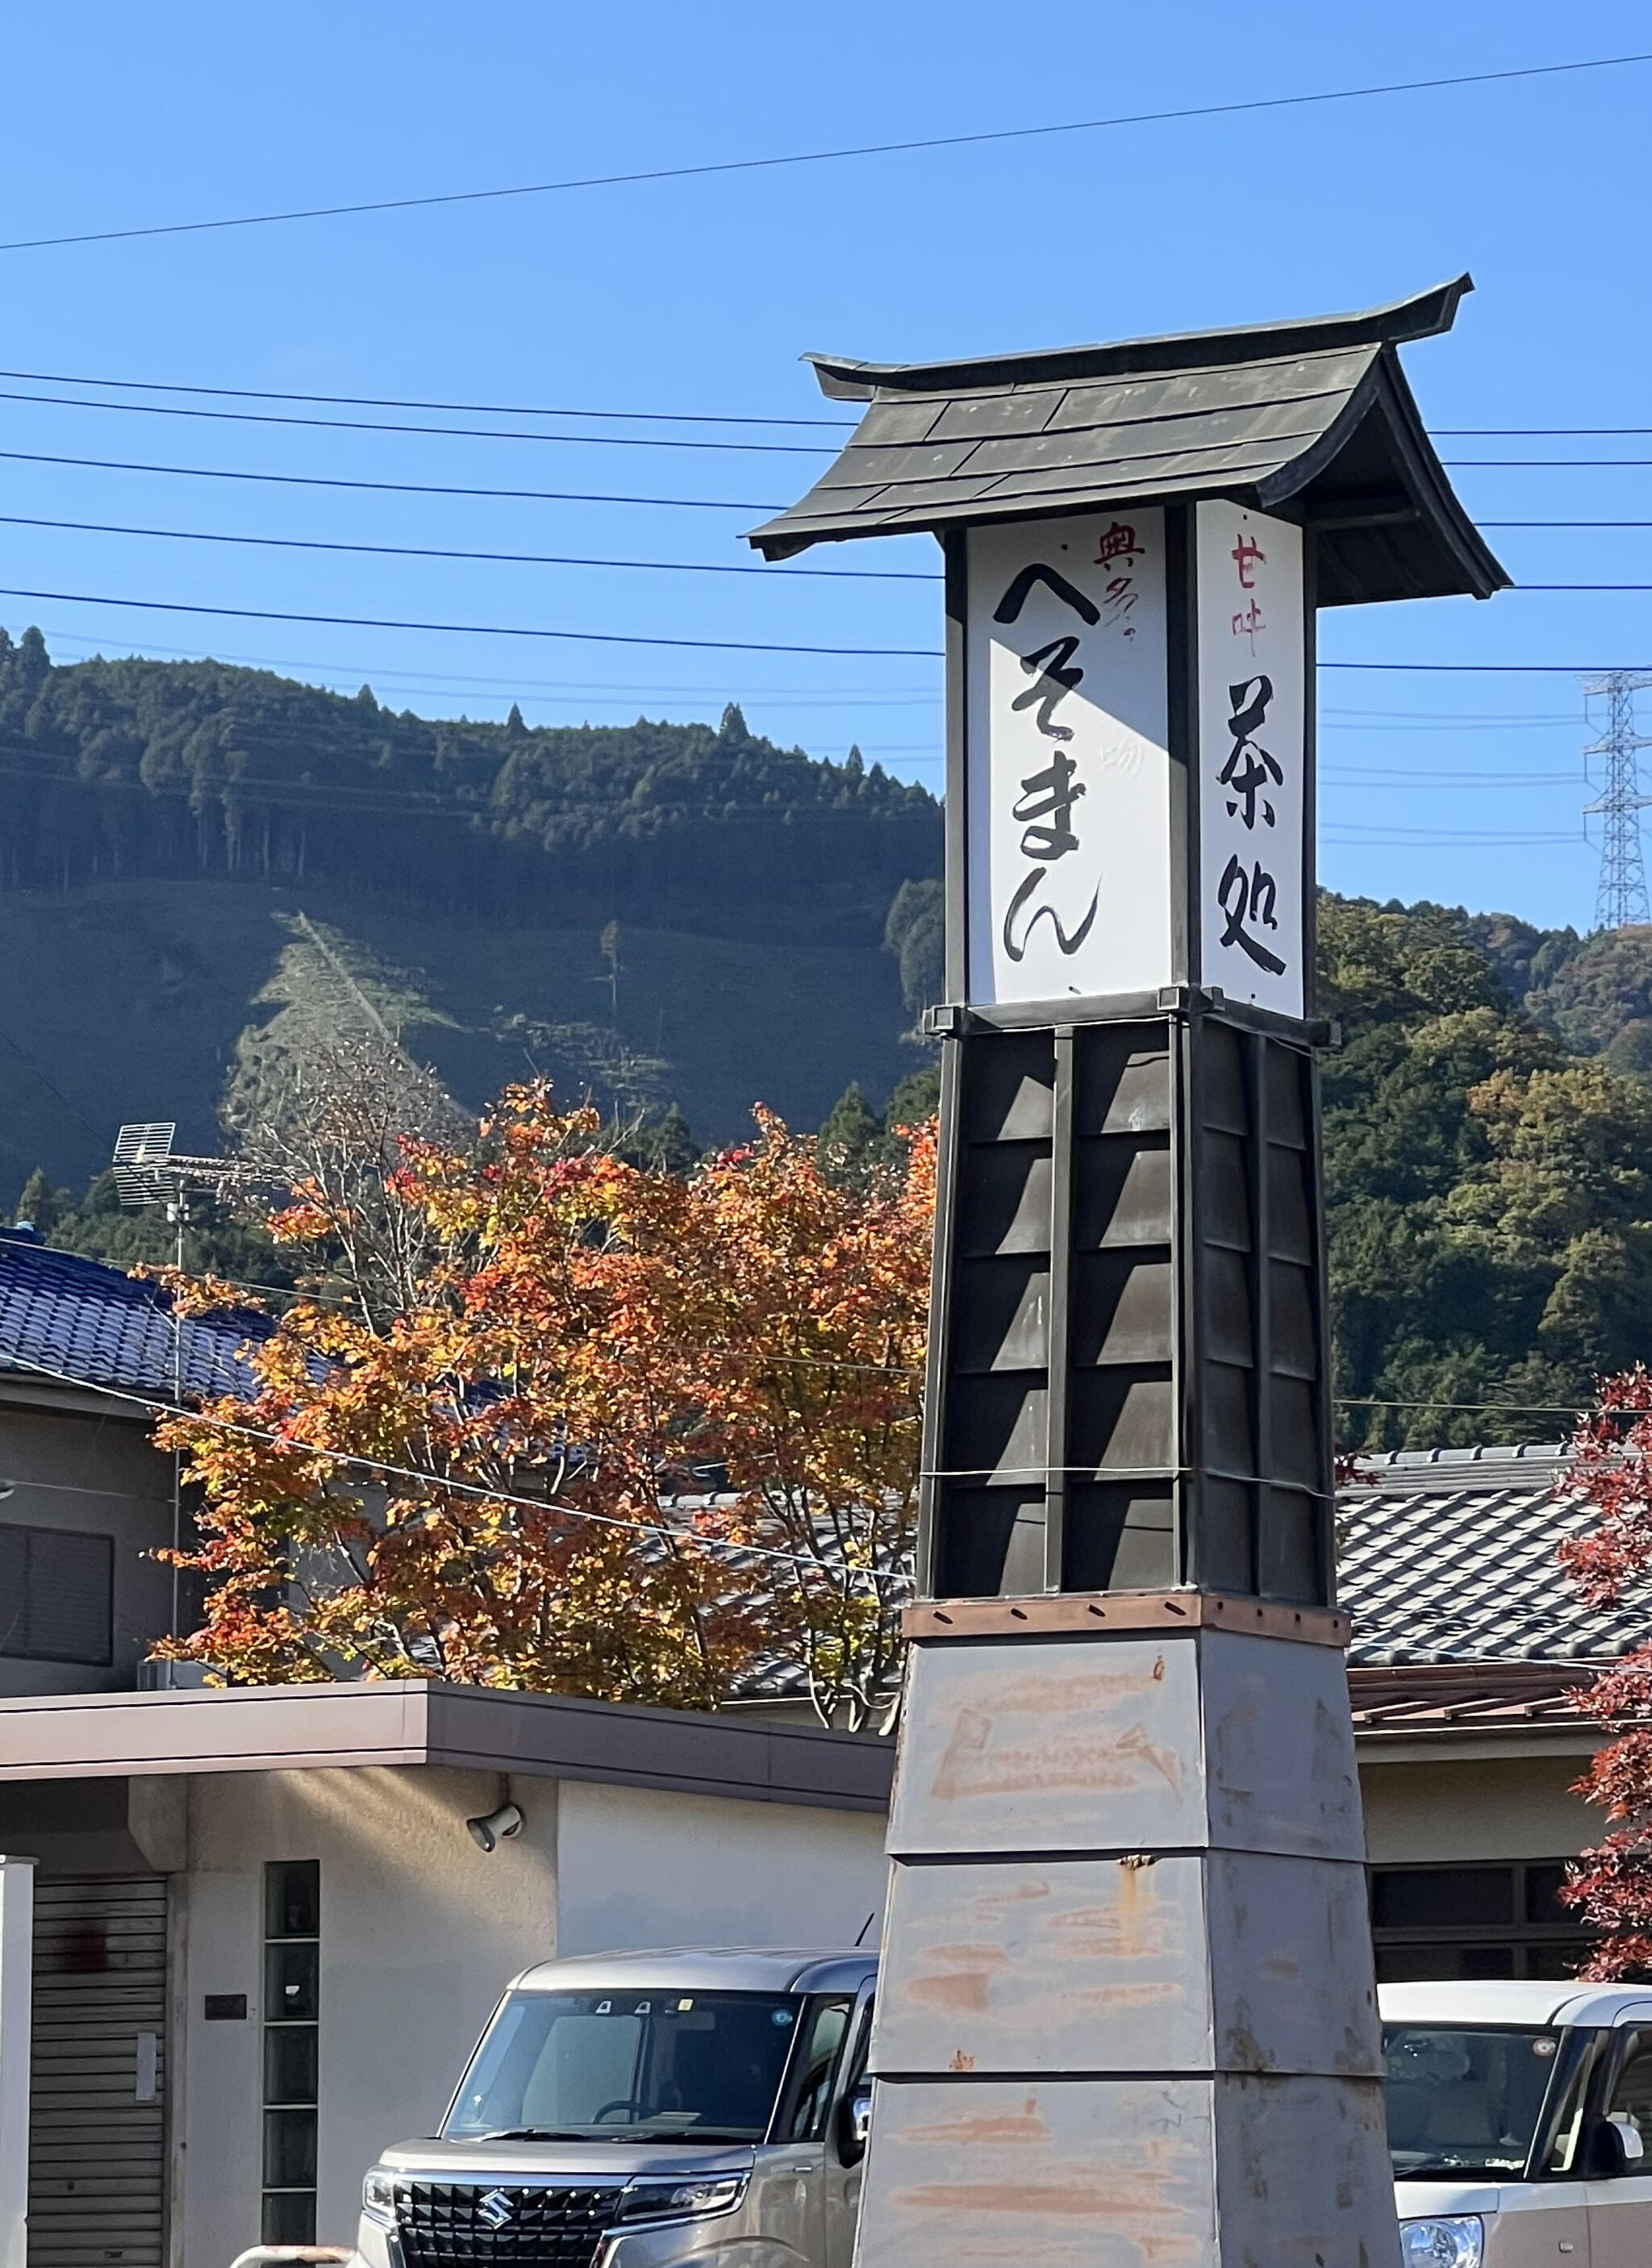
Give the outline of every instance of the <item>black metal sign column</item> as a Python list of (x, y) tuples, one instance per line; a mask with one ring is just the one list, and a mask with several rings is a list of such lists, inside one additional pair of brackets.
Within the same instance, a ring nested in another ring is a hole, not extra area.
[(1313, 625), (1318, 606), (1495, 589), (1505, 580), (1451, 494), (1398, 366), (1397, 344), (1449, 328), (1466, 282), (1353, 317), (915, 368), (815, 362), (827, 393), (870, 404), (848, 447), (814, 491), (752, 539), (771, 558), (822, 541), (928, 528), (948, 560), (948, 1005), (931, 1014), (943, 1044), (942, 1158), (926, 1410), (919, 1591), (889, 1848), (894, 1868), (873, 2058), (874, 2110), (859, 2249), (861, 2268), (1175, 2260), (1366, 2268), (1397, 2258), (1353, 1758), (1332, 1560), (1323, 1210), (1313, 1006)]

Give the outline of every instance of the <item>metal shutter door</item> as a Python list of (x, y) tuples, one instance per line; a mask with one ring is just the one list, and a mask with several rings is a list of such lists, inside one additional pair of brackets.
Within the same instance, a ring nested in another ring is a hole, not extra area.
[[(166, 2176), (166, 2048), (167, 1893), (164, 1878), (92, 1878), (38, 1880), (35, 1896), (28, 2242), (28, 2268), (162, 2268)], [(151, 2077), (139, 2036), (153, 2035)], [(140, 2100), (140, 2082), (147, 2082), (150, 2100)]]

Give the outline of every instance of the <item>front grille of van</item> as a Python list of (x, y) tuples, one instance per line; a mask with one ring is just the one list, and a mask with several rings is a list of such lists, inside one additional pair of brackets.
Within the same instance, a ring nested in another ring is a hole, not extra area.
[[(397, 2228), (404, 2268), (589, 2268), (612, 2222), (623, 2185), (555, 2185), (398, 2181), (395, 2185)], [(480, 2209), (484, 2200), (497, 2198), (510, 2205), (509, 2217), (496, 2228), (498, 2211), (485, 2216)]]

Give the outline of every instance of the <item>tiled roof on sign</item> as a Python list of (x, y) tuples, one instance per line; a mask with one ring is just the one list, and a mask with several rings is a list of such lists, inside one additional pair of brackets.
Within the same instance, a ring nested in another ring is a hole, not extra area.
[(1350, 1668), (1458, 1663), (1599, 1663), (1617, 1658), (1652, 1631), (1652, 1599), (1632, 1595), (1622, 1607), (1603, 1612), (1588, 1608), (1555, 1559), (1560, 1543), (1589, 1525), (1589, 1509), (1564, 1491), (1565, 1462), (1560, 1445), (1461, 1452), (1408, 1453), (1363, 1461), (1369, 1480), (1344, 1492), (1338, 1523), (1338, 1596), (1353, 1618)]
[(0, 1373), (173, 1401), (175, 1388), (174, 1362), (181, 1353), (181, 1382), (188, 1396), (250, 1394), (254, 1381), (240, 1350), (271, 1329), (269, 1318), (247, 1310), (231, 1310), (174, 1321), (170, 1298), (159, 1285), (136, 1280), (116, 1268), (48, 1248), (26, 1229), (0, 1230)]
[(829, 396), (867, 401), (867, 414), (837, 460), (801, 500), (749, 538), (768, 558), (787, 557), (815, 542), (1177, 498), (1228, 496), (1269, 512), (1282, 507), (1318, 532), (1320, 604), (1467, 593), (1486, 597), (1508, 580), (1459, 505), (1425, 431), (1398, 361), (1397, 343), (1450, 328), (1467, 276), (1408, 301), (1355, 315), (926, 365), (872, 364), (809, 357)]

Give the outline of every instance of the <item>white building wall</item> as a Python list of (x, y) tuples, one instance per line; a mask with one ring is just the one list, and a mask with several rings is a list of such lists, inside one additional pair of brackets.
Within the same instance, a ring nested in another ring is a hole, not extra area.
[(672, 1946), (840, 1948), (879, 1940), (887, 1876), (884, 1816), (567, 1782), (561, 1786), (558, 1837), (558, 1946), (560, 1954)]
[[(485, 1856), (467, 1835), (463, 1821), (500, 1801), (498, 1775), (432, 1770), (356, 1769), (203, 1777), (193, 1781), (185, 1926), (188, 2030), (181, 2063), (184, 2215), (175, 2268), (224, 2268), (259, 2237), (262, 1870), (267, 1860), (319, 1859), (321, 1888), (321, 2094), (318, 2241), (353, 2242), (362, 2173), (388, 2142), (433, 2130), (470, 2048), (510, 1975), (555, 1948), (557, 1785), (526, 1781), (515, 1787), (527, 1819), (520, 1835)], [(247, 2021), (204, 2021), (205, 1995), (246, 1992)]]

